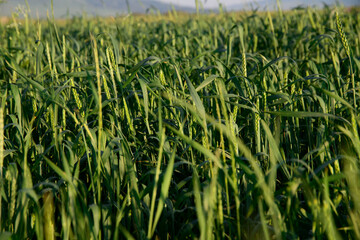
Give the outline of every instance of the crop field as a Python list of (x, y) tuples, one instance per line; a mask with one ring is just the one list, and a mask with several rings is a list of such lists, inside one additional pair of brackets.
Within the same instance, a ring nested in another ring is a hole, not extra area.
[(107, 19), (83, 16), (70, 19), (56, 20), (50, 14), (47, 20), (30, 19), (27, 9), (0, 24), (0, 239), (289, 239), (360, 239), (360, 17), (359, 8), (346, 9), (326, 7), (322, 10), (309, 8), (288, 11), (260, 12), (254, 11), (211, 14), (186, 14), (173, 11), (165, 15), (130, 15)]

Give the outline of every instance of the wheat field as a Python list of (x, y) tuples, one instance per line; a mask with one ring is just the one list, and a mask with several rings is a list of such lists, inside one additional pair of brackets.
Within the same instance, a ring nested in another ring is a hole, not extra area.
[(186, 14), (174, 11), (165, 14), (133, 15), (105, 18), (83, 16), (60, 20), (51, 17), (41, 20), (29, 18), (29, 8), (0, 24), (0, 239), (280, 239), (360, 239), (360, 140), (359, 136), (360, 72), (360, 8), (325, 7), (324, 9), (300, 8), (289, 11), (261, 12), (255, 11)]

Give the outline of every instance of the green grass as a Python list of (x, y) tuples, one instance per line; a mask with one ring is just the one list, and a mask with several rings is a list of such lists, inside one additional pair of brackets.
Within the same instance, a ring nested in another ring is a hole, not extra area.
[(0, 237), (6, 239), (120, 239), (182, 239), (187, 238), (210, 239), (360, 239), (360, 140), (359, 136), (360, 72), (360, 15), (358, 9), (331, 9), (317, 10), (309, 8), (290, 11), (266, 13), (257, 12), (221, 13), (217, 15), (189, 15), (171, 12), (166, 16), (127, 16), (109, 19), (80, 17), (59, 21), (52, 19), (38, 21), (28, 18), (18, 19), (15, 15), (9, 23), (0, 26), (0, 87)]

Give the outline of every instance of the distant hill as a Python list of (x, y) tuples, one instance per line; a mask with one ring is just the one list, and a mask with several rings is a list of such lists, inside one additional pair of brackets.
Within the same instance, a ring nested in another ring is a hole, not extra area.
[[(124, 13), (128, 12), (129, 8), (132, 12), (137, 12), (143, 13), (148, 11), (151, 9), (156, 10), (154, 11), (166, 12), (170, 10), (174, 7), (176, 10), (181, 11), (194, 11), (194, 9), (190, 7), (184, 7), (182, 6), (169, 4), (154, 0), (127, 0), (129, 1), (123, 0), (87, 0), (87, 2), (91, 4), (93, 7), (106, 9), (111, 10), (109, 9), (114, 10), (118, 12), (122, 12)], [(129, 5), (126, 4), (128, 3)]]
[(342, 1), (334, 0), (326, 0), (328, 1), (320, 0), (304, 0), (300, 1), (296, 0), (285, 0), (287, 1), (282, 1), (283, 5), (282, 3), (284, 9), (288, 9), (300, 6), (304, 7), (311, 6), (323, 7), (325, 4), (328, 5), (334, 5), (338, 4), (346, 6), (355, 6), (360, 4), (360, 1), (358, 0), (340, 0)]
[[(327, 5), (334, 5), (338, 4), (346, 6), (346, 7), (351, 6), (356, 6), (360, 5), (360, 0), (282, 0), (281, 5), (282, 9), (290, 9), (298, 7), (305, 7), (309, 6), (314, 7), (322, 7), (326, 4)], [(231, 8), (227, 7), (226, 10), (231, 10), (252, 9), (265, 10), (270, 9), (268, 10), (273, 10), (277, 8), (277, 5), (275, 0), (256, 0), (255, 2), (251, 3), (241, 3), (232, 5)]]
[[(145, 13), (151, 11), (155, 11), (166, 12), (174, 8), (178, 11), (193, 12), (196, 10), (191, 7), (186, 7), (178, 5), (173, 5), (156, 0), (128, 0), (129, 6), (126, 0), (54, 0), (54, 15), (58, 18), (69, 16), (80, 15), (84, 12), (91, 15), (106, 16), (114, 16), (117, 14), (124, 14), (128, 13), (128, 9), (135, 13)], [(230, 11), (234, 11), (243, 9), (247, 9), (272, 10), (276, 8), (276, 0), (256, 0), (255, 3), (240, 3), (225, 6), (225, 10)], [(30, 7), (32, 17), (46, 17), (48, 11), (51, 15), (51, 0), (28, 0)], [(282, 9), (290, 9), (299, 6), (323, 6), (325, 1), (326, 3), (334, 4), (338, 1), (334, 0), (282, 0)], [(25, 6), (25, 0), (7, 0), (5, 4), (0, 4), (0, 16), (10, 16), (11, 12), (15, 12), (18, 5)], [(360, 1), (358, 0), (343, 0), (339, 3), (346, 6), (359, 5)], [(225, 2), (226, 0), (221, 1)]]
[[(152, 10), (155, 11), (166, 12), (174, 8), (178, 11), (194, 12), (194, 8), (168, 4), (154, 0), (128, 0), (129, 5), (128, 6), (126, 0), (60, 0), (54, 0), (54, 13), (55, 17), (63, 17), (76, 15), (80, 15), (84, 12), (92, 15), (107, 16), (109, 15), (124, 14), (128, 13), (128, 9), (136, 13), (145, 13)], [(31, 16), (36, 17), (38, 13), (40, 17), (46, 17), (47, 11), (51, 14), (51, 0), (28, 0), (31, 11)], [(9, 0), (5, 3), (0, 5), (0, 16), (9, 16), (11, 12), (15, 12), (19, 5), (25, 6), (25, 0)]]

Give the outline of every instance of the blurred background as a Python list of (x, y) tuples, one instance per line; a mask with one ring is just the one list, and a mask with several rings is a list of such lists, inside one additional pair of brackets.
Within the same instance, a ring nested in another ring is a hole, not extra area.
[[(221, 7), (226, 11), (251, 10), (251, 9), (266, 10), (272, 10), (276, 9), (276, 0), (188, 0), (53, 0), (55, 17), (62, 18), (72, 16), (80, 15), (84, 12), (90, 15), (107, 16), (114, 16), (118, 14), (126, 14), (130, 12), (137, 13), (149, 13), (166, 12), (173, 9), (179, 11), (192, 12), (196, 11), (196, 2), (198, 2), (201, 11), (210, 12), (217, 12)], [(322, 7), (326, 5), (331, 5), (338, 4), (347, 7), (360, 4), (360, 0), (281, 0), (282, 9), (291, 9), (297, 7)], [(11, 16), (12, 11), (20, 14), (26, 9), (26, 4), (24, 0), (0, 0), (0, 16), (4, 17)], [(51, 14), (51, 0), (27, 0), (31, 11), (31, 17), (38, 17), (42, 18), (47, 16), (47, 11)]]

